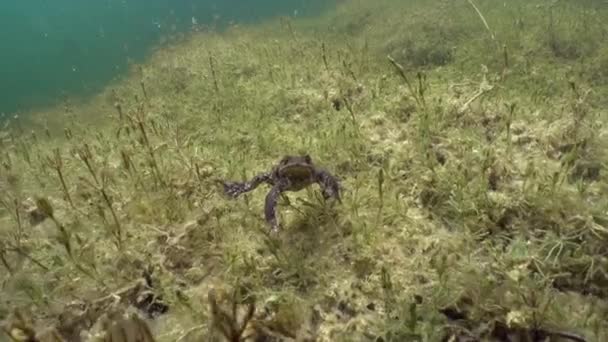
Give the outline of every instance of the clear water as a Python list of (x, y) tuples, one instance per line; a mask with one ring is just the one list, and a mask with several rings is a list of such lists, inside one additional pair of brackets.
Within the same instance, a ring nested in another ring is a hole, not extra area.
[(277, 15), (311, 15), (321, 10), (329, 2), (322, 0), (213, 0), (28, 0), (2, 0), (0, 4), (0, 40), (2, 44), (0, 59), (0, 112), (6, 115), (58, 100), (65, 94), (82, 95), (93, 93), (113, 78), (125, 71), (129, 60), (140, 61), (163, 36), (191, 29), (193, 17), (199, 25), (214, 23), (220, 27), (231, 21), (242, 23), (252, 22)]

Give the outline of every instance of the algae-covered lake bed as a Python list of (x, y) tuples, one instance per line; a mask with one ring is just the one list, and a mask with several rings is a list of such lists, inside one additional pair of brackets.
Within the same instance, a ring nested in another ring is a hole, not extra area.
[[(608, 7), (603, 1), (452, 1), (344, 0), (319, 16), (281, 18), (214, 30), (202, 25), (163, 43), (143, 62), (130, 64), (129, 72), (91, 96), (67, 96), (57, 105), (36, 108), (6, 122), (0, 136), (0, 281), (0, 318), (8, 335), (31, 328), (35, 335), (49, 329), (57, 333), (52, 341), (165, 341), (608, 341), (608, 100)], [(245, 181), (270, 170), (287, 155), (306, 155), (341, 182), (340, 202), (327, 200), (317, 183), (279, 196), (276, 211), (281, 228), (273, 234), (265, 218), (265, 199), (271, 188), (265, 184), (234, 199), (223, 193), (222, 181)], [(110, 338), (108, 324), (128, 313), (138, 315), (153, 334), (145, 340)]]

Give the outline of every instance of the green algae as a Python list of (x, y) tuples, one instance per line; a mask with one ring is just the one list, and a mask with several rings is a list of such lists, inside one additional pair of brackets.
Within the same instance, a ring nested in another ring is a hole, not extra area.
[[(160, 290), (172, 309), (153, 325), (159, 341), (209, 341), (215, 335), (206, 297), (211, 288), (234, 288), (240, 295), (232, 300), (244, 305), (254, 297), (258, 313), (270, 313), (258, 323), (285, 339), (329, 341), (438, 341), (450, 336), (500, 340), (499, 335), (524, 336), (530, 331), (571, 332), (596, 342), (607, 338), (608, 291), (606, 244), (608, 237), (605, 111), (601, 105), (607, 90), (601, 68), (604, 52), (606, 8), (559, 3), (536, 6), (520, 0), (505, 5), (490, 1), (475, 1), (486, 22), (465, 2), (383, 2), (346, 1), (324, 17), (304, 20), (284, 19), (254, 27), (234, 27), (224, 33), (194, 33), (183, 41), (158, 50), (154, 56), (96, 98), (32, 116), (49, 130), (12, 129), (3, 139), (1, 260), (8, 271), (3, 280), (2, 307), (27, 307), (51, 325), (69, 300), (90, 300), (109, 293), (139, 277), (142, 263), (154, 267)], [(265, 170), (283, 155), (304, 152), (338, 176), (346, 188), (341, 206), (326, 206), (316, 187), (286, 195), (279, 203), (284, 230), (272, 237), (262, 215), (264, 192), (260, 190), (234, 202), (223, 197), (216, 180), (247, 178)], [(47, 198), (55, 217), (69, 234), (58, 240), (52, 219), (31, 227), (21, 203), (28, 198)], [(63, 181), (46, 160), (60, 157)], [(70, 260), (60, 242), (68, 239), (74, 254)]]

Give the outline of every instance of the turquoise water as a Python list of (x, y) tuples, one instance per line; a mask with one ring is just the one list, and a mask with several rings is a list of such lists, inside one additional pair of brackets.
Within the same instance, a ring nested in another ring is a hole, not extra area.
[(193, 18), (200, 24), (216, 23), (220, 27), (231, 21), (242, 23), (249, 23), (278, 15), (312, 15), (323, 9), (330, 1), (324, 0), (115, 0), (2, 0), (0, 4), (0, 40), (2, 44), (0, 58), (0, 113), (6, 115), (59, 101), (65, 95), (85, 95), (93, 93), (126, 70), (128, 61), (141, 61), (162, 36), (191, 29)]

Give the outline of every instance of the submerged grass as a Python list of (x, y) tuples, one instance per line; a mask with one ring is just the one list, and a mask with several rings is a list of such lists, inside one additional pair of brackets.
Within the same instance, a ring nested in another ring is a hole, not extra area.
[[(607, 9), (590, 2), (532, 4), (528, 2), (462, 1), (352, 1), (341, 2), (335, 10), (317, 19), (284, 18), (255, 27), (233, 27), (222, 33), (200, 31), (158, 50), (149, 60), (94, 99), (31, 115), (34, 133), (15, 123), (2, 136), (0, 260), (3, 268), (0, 316), (6, 318), (13, 307), (25, 308), (40, 325), (56, 325), (62, 335), (78, 339), (80, 330), (95, 332), (90, 309), (107, 297), (144, 276), (170, 310), (150, 323), (158, 341), (247, 341), (275, 336), (287, 340), (349, 341), (530, 340), (551, 336), (573, 340), (602, 341), (608, 339), (608, 243), (608, 184), (605, 171), (608, 147), (605, 104), (608, 82), (604, 74)], [(279, 210), (284, 229), (276, 236), (270, 235), (263, 217), (264, 189), (234, 201), (222, 197), (217, 179), (245, 179), (267, 170), (285, 154), (307, 153), (341, 179), (345, 189), (342, 205), (326, 206), (316, 187), (282, 197)]]

